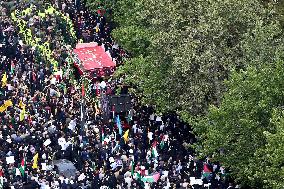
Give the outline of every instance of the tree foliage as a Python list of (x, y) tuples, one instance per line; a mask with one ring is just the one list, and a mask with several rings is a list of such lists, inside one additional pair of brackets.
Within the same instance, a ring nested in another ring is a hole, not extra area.
[(262, 62), (269, 63), (275, 61), (275, 58), (281, 56), (282, 32), (277, 21), (273, 20), (274, 12), (272, 8), (268, 6), (264, 7), (256, 0), (243, 1), (229, 0), (221, 1), (201, 0), (189, 1), (182, 1), (142, 0), (136, 1), (118, 0), (116, 5), (118, 8), (114, 7), (114, 18), (119, 26), (114, 32), (114, 36), (124, 48), (130, 52), (133, 58), (125, 63), (120, 72), (127, 74), (128, 82), (137, 85), (144, 102), (155, 105), (158, 109), (165, 111), (174, 108), (188, 117), (205, 115), (210, 104), (219, 105), (223, 93), (226, 89), (223, 82), (228, 76), (232, 69), (243, 69), (250, 64), (261, 66)]
[(195, 131), (199, 134), (200, 138), (202, 153), (207, 154), (211, 154), (215, 159), (220, 161), (226, 166), (230, 168), (235, 176), (242, 183), (255, 188), (282, 188), (284, 183), (281, 175), (284, 167), (282, 154), (283, 150), (282, 144), (283, 140), (283, 120), (284, 84), (283, 80), (284, 74), (283, 60), (276, 63), (278, 64), (264, 66), (261, 70), (254, 67), (250, 67), (245, 71), (238, 73), (234, 72), (227, 84), (229, 89), (225, 94), (220, 107), (211, 107), (208, 116), (201, 121)]
[(283, 165), (284, 159), (283, 155), (284, 151), (283, 145), (284, 139), (284, 114), (283, 109), (278, 109), (273, 111), (272, 116), (272, 122), (275, 126), (275, 131), (274, 133), (270, 132), (266, 132), (264, 133), (267, 139), (267, 143), (264, 150), (260, 152), (260, 153), (264, 154), (262, 159), (261, 159), (264, 163), (265, 169), (263, 172), (263, 180), (264, 182), (268, 187), (265, 188), (283, 188), (284, 186), (284, 181), (283, 183), (284, 177), (283, 178), (284, 169)]

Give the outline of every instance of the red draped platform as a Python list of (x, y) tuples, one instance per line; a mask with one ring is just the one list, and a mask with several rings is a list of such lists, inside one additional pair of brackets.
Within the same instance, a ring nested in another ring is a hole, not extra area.
[(92, 77), (96, 78), (97, 77), (101, 77), (108, 76), (112, 74), (116, 65), (114, 61), (112, 61), (112, 59), (108, 52), (105, 52), (104, 48), (101, 46), (99, 46), (95, 43), (82, 43), (77, 45), (73, 52), (77, 55), (77, 57), (78, 61), (74, 64), (79, 70), (82, 73), (80, 74), (87, 73)]

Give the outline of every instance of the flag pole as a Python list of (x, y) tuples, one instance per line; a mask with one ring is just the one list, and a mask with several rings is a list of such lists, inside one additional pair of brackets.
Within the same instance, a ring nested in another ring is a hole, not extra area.
[(82, 79), (82, 88), (81, 103), (81, 109), (80, 107), (81, 113), (81, 130), (82, 136), (83, 136), (85, 121), (85, 114), (84, 116), (85, 112), (84, 110), (85, 96), (84, 81), (84, 76)]

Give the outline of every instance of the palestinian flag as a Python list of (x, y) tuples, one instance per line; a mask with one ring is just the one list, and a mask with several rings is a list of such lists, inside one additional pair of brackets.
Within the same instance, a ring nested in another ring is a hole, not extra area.
[(11, 62), (11, 73), (13, 74), (15, 69), (15, 65), (14, 62)]
[(209, 176), (212, 172), (212, 171), (209, 166), (209, 164), (204, 164), (203, 167), (203, 175), (201, 175), (205, 178)]
[(102, 128), (101, 141), (103, 143), (105, 138), (104, 129)]
[(21, 164), (19, 168), (19, 169), (21, 173), (23, 177), (25, 173), (26, 164), (26, 161), (24, 157), (21, 162)]
[(160, 173), (154, 173), (154, 174), (147, 176), (143, 177), (141, 180), (141, 181), (150, 183), (157, 182), (158, 181), (160, 177)]
[(159, 156), (157, 150), (157, 141), (154, 141), (152, 145), (152, 157), (157, 158)]

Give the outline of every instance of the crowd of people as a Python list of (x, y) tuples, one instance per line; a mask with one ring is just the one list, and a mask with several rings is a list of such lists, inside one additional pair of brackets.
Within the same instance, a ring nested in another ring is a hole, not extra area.
[[(83, 91), (75, 86), (67, 75), (62, 75), (58, 78), (54, 76), (53, 67), (38, 59), (35, 49), (26, 45), (19, 32), (17, 27), (10, 17), (10, 5), (8, 1), (1, 1), (0, 32), (0, 70), (1, 74), (0, 103), (0, 183), (2, 188), (51, 189), (104, 189), (108, 188), (133, 189), (143, 188), (148, 189), (169, 189), (210, 188), (214, 189), (235, 188), (228, 178), (225, 169), (219, 163), (211, 162), (209, 158), (197, 159), (191, 146), (196, 140), (194, 135), (189, 126), (184, 123), (173, 113), (161, 116), (155, 114), (154, 110), (150, 107), (139, 105), (135, 100), (131, 110), (123, 114), (111, 114), (107, 120), (98, 112), (98, 107), (91, 102), (87, 101), (83, 109), (81, 104)], [(68, 0), (51, 2), (54, 7), (72, 20), (78, 41), (90, 42), (94, 41), (103, 46), (120, 65), (124, 53), (111, 37), (111, 26), (107, 23), (104, 15), (100, 11), (96, 14), (90, 13), (84, 6), (84, 2)], [(52, 43), (57, 53), (53, 55), (59, 63), (59, 68), (67, 65), (64, 55), (66, 49), (60, 41), (69, 42), (64, 39), (64, 28), (58, 33), (52, 32), (47, 36), (41, 36), (40, 31), (46, 32), (57, 24), (51, 17), (47, 17), (44, 25), (36, 20), (31, 21), (40, 25), (33, 30), (39, 32), (38, 37), (43, 37)], [(100, 81), (92, 87), (97, 99), (101, 93), (113, 94), (117, 84), (123, 81), (119, 80)], [(59, 166), (55, 166), (54, 160), (66, 160), (73, 164), (76, 170), (67, 174), (68, 170), (61, 170)], [(24, 1), (14, 6), (29, 6)], [(43, 4), (35, 4), (37, 9)]]

